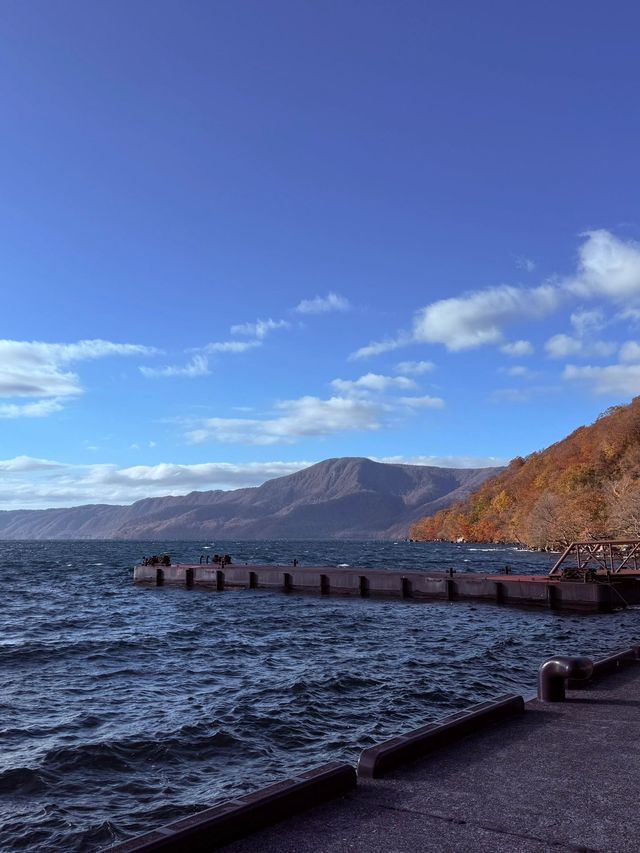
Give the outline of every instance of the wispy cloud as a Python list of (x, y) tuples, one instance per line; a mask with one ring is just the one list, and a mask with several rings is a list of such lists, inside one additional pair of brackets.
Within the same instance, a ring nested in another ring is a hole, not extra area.
[(382, 354), (383, 353), (396, 350), (412, 342), (411, 336), (405, 333), (399, 333), (397, 339), (387, 338), (381, 341), (375, 342), (371, 342), (350, 354), (349, 360), (353, 360), (362, 359)]
[(302, 437), (313, 437), (324, 436), (346, 431), (365, 431), (379, 429), (382, 408), (368, 400), (340, 397), (325, 399), (312, 396), (306, 396), (277, 404), (276, 409), (280, 413), (276, 417), (254, 418), (211, 418), (200, 421), (198, 425), (188, 431), (186, 437), (191, 443), (217, 442), (256, 445), (268, 445), (280, 443), (292, 443)]
[(230, 330), (231, 334), (253, 336), (259, 340), (263, 340), (269, 332), (279, 329), (290, 328), (290, 323), (285, 320), (274, 320), (270, 318), (264, 320), (259, 319), (254, 322), (249, 322), (233, 325)]
[(14, 419), (24, 417), (44, 417), (60, 411), (64, 408), (63, 400), (56, 398), (51, 398), (25, 404), (5, 403), (0, 404), (0, 419)]
[(580, 337), (575, 337), (564, 334), (558, 334), (551, 337), (545, 344), (545, 349), (550, 358), (561, 359), (572, 357), (607, 357), (613, 354), (617, 348), (617, 344), (605, 341), (585, 339)]
[(511, 357), (524, 357), (533, 354), (534, 348), (530, 341), (526, 340), (519, 340), (507, 343), (500, 347), (502, 352)]
[(622, 362), (640, 362), (640, 343), (633, 341), (627, 341), (621, 346), (619, 354), (619, 360)]
[(527, 367), (522, 365), (515, 365), (507, 368), (504, 371), (508, 376), (526, 378), (532, 377), (538, 375)]
[(573, 312), (570, 316), (570, 322), (577, 335), (584, 336), (601, 330), (606, 325), (606, 321), (602, 307), (588, 310), (582, 309)]
[(312, 299), (303, 300), (293, 309), (296, 313), (305, 314), (320, 314), (335, 311), (344, 312), (350, 309), (350, 304), (348, 299), (333, 292), (329, 292), (325, 297), (317, 296)]
[(394, 377), (372, 373), (368, 373), (354, 380), (345, 380), (338, 378), (331, 381), (331, 385), (333, 389), (342, 394), (349, 394), (367, 392), (383, 392), (392, 389), (409, 389), (417, 387), (415, 381), (409, 378), (401, 376)]
[(262, 340), (250, 340), (248, 341), (231, 341), (213, 342), (206, 344), (201, 351), (207, 354), (220, 353), (240, 353), (262, 346)]
[(0, 405), (0, 417), (6, 418), (29, 417), (42, 417), (58, 411), (62, 408), (64, 399), (82, 394), (83, 390), (79, 376), (67, 369), (69, 364), (114, 356), (154, 355), (158, 353), (157, 348), (134, 344), (123, 344), (97, 339), (67, 344), (30, 341), (0, 340), (0, 397), (9, 398), (39, 397), (48, 399), (26, 404), (13, 402)]
[[(499, 404), (526, 403), (543, 398), (550, 398), (560, 393), (565, 393), (566, 391), (561, 382), (555, 383), (541, 384), (531, 384), (524, 386), (500, 388), (495, 390), (488, 395), (488, 401)], [(532, 374), (527, 378), (534, 378)]]
[(499, 467), (508, 464), (509, 459), (504, 457), (459, 455), (427, 455), (407, 456), (395, 455), (397, 456), (371, 457), (375, 461), (388, 463), (453, 468), (476, 468)]
[[(318, 460), (247, 462), (249, 463), (211, 462), (185, 464), (166, 462), (155, 465), (140, 465), (125, 467), (102, 463), (83, 465), (19, 455), (13, 459), (0, 460), (0, 508), (4, 510), (27, 508), (62, 507), (92, 503), (117, 504), (128, 504), (144, 498), (186, 494), (195, 490), (230, 489), (258, 486), (271, 479), (288, 475), (313, 465)], [(484, 467), (505, 464), (507, 460), (491, 457), (455, 456), (389, 456), (384, 458), (371, 457), (375, 461), (404, 464), (459, 468), (470, 467)]]
[(4, 460), (0, 460), (0, 471), (5, 472), (9, 472), (22, 473), (38, 471), (48, 471), (68, 467), (63, 463), (45, 459), (32, 457), (25, 455), (21, 455), (10, 459)]
[[(507, 354), (524, 355), (524, 351), (509, 353), (509, 344), (503, 344), (505, 328), (528, 320), (540, 320), (555, 312), (570, 300), (604, 298), (618, 303), (631, 299), (640, 299), (640, 243), (618, 239), (606, 229), (586, 233), (580, 247), (577, 269), (572, 275), (529, 288), (504, 285), (473, 291), (432, 303), (416, 311), (411, 332), (402, 331), (395, 337), (371, 343), (352, 354), (353, 358), (369, 357), (412, 343), (443, 344), (449, 351), (456, 352), (488, 345), (503, 345)], [(579, 311), (574, 316), (574, 326), (578, 330), (581, 324), (594, 322), (597, 312)]]
[(413, 397), (407, 396), (398, 398), (398, 401), (402, 404), (412, 409), (428, 408), (431, 409), (441, 409), (445, 407), (445, 402), (442, 398), (426, 395)]
[(177, 365), (154, 368), (142, 365), (139, 369), (144, 376), (150, 378), (173, 377), (180, 377), (193, 378), (210, 374), (207, 357), (203, 355), (196, 355), (185, 365)]
[(557, 359), (572, 357), (586, 358), (590, 357), (605, 358), (612, 355), (619, 346), (614, 342), (599, 340), (595, 336), (607, 324), (601, 307), (589, 310), (581, 309), (572, 313), (570, 317), (570, 323), (575, 333), (568, 335), (563, 333), (554, 335), (545, 344), (545, 349), (549, 357)]
[(532, 259), (522, 256), (517, 256), (515, 259), (515, 263), (516, 267), (530, 273), (536, 269), (536, 263)]
[(396, 369), (399, 373), (404, 374), (420, 375), (431, 372), (435, 369), (435, 364), (431, 361), (421, 360), (423, 361), (403, 361), (396, 365)]
[(564, 369), (563, 378), (570, 381), (576, 381), (587, 383), (596, 394), (608, 395), (627, 398), (640, 394), (640, 364), (614, 364), (601, 367), (597, 366), (577, 366), (569, 364)]
[(174, 494), (180, 495), (196, 490), (240, 488), (259, 485), (272, 478), (288, 475), (311, 465), (311, 461), (275, 461), (242, 463), (210, 462), (195, 464), (165, 463), (124, 467), (108, 464), (81, 465), (24, 456), (19, 456), (12, 459), (0, 460), (2, 479), (0, 486), (0, 508), (8, 509), (79, 505), (89, 503), (127, 504), (139, 499)]

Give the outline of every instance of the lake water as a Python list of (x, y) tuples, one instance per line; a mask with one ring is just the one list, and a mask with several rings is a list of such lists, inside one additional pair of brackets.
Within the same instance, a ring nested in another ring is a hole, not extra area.
[(0, 628), (0, 850), (93, 851), (230, 797), (333, 759), (355, 762), (360, 749), (468, 705), (508, 691), (534, 691), (537, 666), (553, 653), (601, 654), (640, 642), (640, 610), (585, 616), (466, 603), (393, 601), (290, 595), (260, 591), (209, 591), (133, 586), (132, 567), (144, 555), (169, 551), (175, 561), (197, 562), (201, 553), (230, 553), (235, 562), (328, 565), (421, 569), (456, 567), (458, 571), (496, 571), (508, 564), (515, 573), (546, 573), (556, 557), (508, 548), (441, 543), (265, 542), (135, 543), (119, 542), (0, 542), (3, 602)]

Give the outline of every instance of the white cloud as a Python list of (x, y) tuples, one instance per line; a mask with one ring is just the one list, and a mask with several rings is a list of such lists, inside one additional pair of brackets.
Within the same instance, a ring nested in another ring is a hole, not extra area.
[(608, 357), (616, 350), (617, 345), (609, 342), (572, 337), (565, 334), (558, 334), (549, 339), (545, 344), (545, 348), (550, 358), (560, 359), (573, 356), (586, 357)]
[(361, 392), (382, 392), (393, 388), (400, 389), (408, 389), (417, 387), (415, 381), (406, 377), (400, 376), (394, 377), (371, 373), (368, 373), (354, 380), (333, 379), (330, 384), (338, 392), (344, 394), (351, 394)]
[(581, 353), (582, 343), (580, 340), (564, 334), (556, 334), (545, 343), (545, 348), (550, 358), (564, 358), (570, 355)]
[(263, 340), (269, 332), (278, 329), (290, 328), (290, 322), (283, 320), (274, 320), (269, 318), (265, 320), (259, 319), (254, 322), (249, 322), (233, 325), (230, 330), (231, 334), (253, 336), (259, 340)]
[(619, 354), (619, 360), (623, 362), (640, 362), (640, 344), (635, 341), (626, 341), (621, 347)]
[[(530, 320), (539, 320), (558, 310), (565, 301), (577, 296), (584, 298), (604, 297), (617, 301), (640, 297), (640, 243), (619, 240), (606, 230), (587, 232), (579, 251), (578, 267), (574, 275), (532, 288), (520, 288), (509, 285), (492, 287), (436, 301), (416, 311), (411, 332), (400, 332), (396, 337), (372, 342), (353, 353), (350, 358), (364, 358), (393, 350), (411, 343), (443, 344), (448, 350), (455, 352), (484, 346), (502, 344), (505, 327)], [(588, 324), (593, 328), (600, 311), (596, 310), (591, 312), (579, 311), (572, 315), (572, 321), (579, 334), (583, 334)], [(522, 356), (526, 352), (517, 350), (517, 343), (503, 345), (504, 353)], [(631, 309), (627, 307), (624, 313), (629, 317)]]
[[(503, 326), (531, 319), (540, 319), (558, 308), (563, 296), (557, 287), (548, 285), (527, 289), (504, 285), (437, 301), (415, 312), (412, 333), (400, 332), (396, 338), (371, 343), (351, 354), (350, 358), (364, 358), (397, 349), (411, 343), (443, 344), (451, 351), (455, 352), (490, 344), (500, 344), (503, 340)], [(505, 344), (507, 354), (523, 355), (527, 342), (522, 341), (515, 344)]]
[(420, 375), (426, 373), (431, 372), (435, 369), (435, 365), (432, 361), (404, 361), (396, 365), (396, 370), (402, 374), (409, 373), (407, 374)]
[(600, 329), (606, 323), (604, 313), (601, 308), (596, 308), (591, 310), (579, 310), (571, 314), (570, 321), (576, 332), (580, 336), (584, 336)]
[(509, 356), (516, 357), (524, 357), (533, 354), (534, 348), (532, 344), (527, 340), (517, 340), (517, 341), (504, 344), (500, 349), (504, 353)]
[(499, 467), (508, 465), (509, 459), (498, 457), (482, 457), (463, 455), (440, 456), (434, 455), (403, 456), (402, 455), (382, 457), (370, 457), (375, 461), (387, 463), (452, 468), (476, 468)]
[(414, 341), (443, 344), (451, 351), (459, 351), (484, 345), (501, 343), (503, 335), (503, 326), (529, 319), (539, 319), (556, 310), (560, 302), (558, 290), (550, 285), (527, 289), (505, 285), (456, 297), (440, 300), (420, 310), (414, 320), (413, 335)]
[(190, 378), (204, 376), (210, 373), (206, 356), (202, 355), (195, 355), (186, 365), (178, 366), (169, 366), (154, 368), (143, 366), (139, 368), (140, 372), (145, 376), (149, 378), (170, 377), (185, 377)]
[(533, 272), (536, 267), (536, 263), (531, 259), (523, 256), (519, 256), (515, 258), (516, 267), (524, 270), (527, 272)]
[(398, 398), (400, 403), (412, 409), (421, 408), (426, 408), (439, 409), (444, 408), (445, 404), (444, 400), (439, 397), (434, 397), (427, 395), (415, 397), (408, 397), (406, 396)]
[(620, 312), (616, 315), (615, 320), (629, 320), (633, 324), (640, 323), (640, 308), (627, 308)]
[(267, 480), (296, 472), (315, 463), (308, 461), (276, 461), (242, 463), (210, 462), (195, 464), (162, 463), (154, 466), (141, 465), (121, 468), (111, 464), (80, 465), (22, 456), (0, 461), (2, 484), (0, 490), (0, 505), (1, 509), (34, 508), (56, 506), (67, 506), (90, 503), (126, 504), (142, 498), (163, 496), (169, 494), (184, 494), (196, 490), (240, 488), (259, 485)]
[(576, 275), (564, 283), (567, 290), (581, 297), (603, 296), (616, 301), (640, 296), (640, 244), (634, 241), (622, 241), (605, 229), (587, 232), (585, 241), (579, 249), (579, 265)]
[(283, 413), (276, 417), (260, 419), (240, 418), (213, 418), (205, 419), (187, 433), (187, 439), (193, 443), (200, 443), (211, 441), (257, 445), (269, 445), (279, 443), (293, 443), (300, 437), (323, 436), (350, 430), (374, 430), (379, 428), (380, 408), (367, 400), (339, 397), (326, 399), (310, 396), (305, 396), (298, 399), (280, 402), (276, 408)]
[(602, 367), (592, 366), (579, 367), (574, 365), (566, 365), (563, 374), (563, 379), (588, 383), (596, 394), (604, 394), (613, 396), (630, 397), (640, 393), (640, 364), (614, 364)]
[(11, 398), (37, 397), (50, 398), (27, 404), (9, 403), (0, 405), (0, 418), (42, 417), (61, 410), (63, 406), (63, 399), (81, 394), (83, 390), (78, 375), (65, 368), (71, 363), (113, 356), (153, 355), (159, 351), (155, 348), (134, 344), (120, 344), (99, 340), (85, 340), (70, 344), (51, 343), (31, 341), (0, 340), (0, 397)]
[(372, 342), (367, 345), (362, 347), (349, 355), (349, 360), (365, 358), (381, 354), (385, 352), (392, 351), (411, 343), (411, 337), (405, 333), (400, 333), (396, 339), (387, 339), (377, 342)]
[(347, 299), (333, 292), (329, 292), (326, 297), (317, 296), (312, 299), (302, 300), (293, 310), (298, 313), (305, 314), (319, 314), (334, 311), (338, 311), (343, 312), (349, 310), (350, 304)]
[[(116, 343), (100, 339), (89, 339), (70, 344), (51, 344), (35, 342), (28, 345), (37, 348), (42, 348), (49, 353), (52, 359), (62, 363), (82, 361), (102, 358), (112, 356), (156, 355), (162, 352), (158, 348), (144, 345)], [(0, 343), (16, 343), (12, 341), (5, 341)]]
[(241, 353), (254, 348), (262, 346), (262, 340), (251, 340), (249, 341), (234, 341), (212, 342), (207, 344), (202, 348), (202, 352), (209, 354), (222, 352), (233, 353)]
[(506, 374), (515, 377), (525, 377), (531, 375), (529, 368), (521, 365), (517, 365), (506, 369)]
[(0, 471), (5, 472), (17, 472), (22, 473), (29, 472), (50, 470), (64, 468), (66, 464), (50, 460), (32, 457), (25, 455), (22, 455), (6, 460), (0, 460)]
[(0, 419), (13, 419), (23, 417), (45, 417), (49, 415), (60, 411), (64, 408), (63, 401), (58, 398), (49, 398), (25, 404), (5, 403), (0, 404)]

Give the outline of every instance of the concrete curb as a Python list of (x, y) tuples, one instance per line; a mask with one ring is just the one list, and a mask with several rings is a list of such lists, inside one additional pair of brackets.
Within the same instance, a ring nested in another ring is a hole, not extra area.
[(333, 762), (311, 770), (291, 779), (268, 786), (253, 793), (202, 811), (188, 817), (174, 821), (158, 829), (109, 848), (110, 853), (145, 853), (158, 850), (180, 853), (212, 850), (328, 800), (342, 795), (355, 788), (357, 781), (355, 769), (350, 765)]
[[(359, 778), (378, 778), (393, 768), (426, 756), (490, 725), (525, 711), (525, 700), (522, 695), (507, 694), (494, 700), (478, 704), (365, 750), (361, 753), (356, 771), (351, 765), (333, 762), (235, 799), (172, 822), (164, 826), (109, 848), (110, 853), (150, 853), (157, 850), (179, 853), (215, 850), (237, 839), (244, 837), (326, 801), (341, 796), (355, 788)], [(594, 663), (592, 679), (567, 683), (570, 689), (588, 687), (592, 680), (617, 671), (626, 664), (640, 662), (640, 646), (635, 646), (600, 659)], [(527, 703), (538, 700), (533, 692), (525, 698)]]
[(618, 670), (623, 666), (640, 661), (640, 646), (634, 646), (632, 647), (609, 655), (594, 661), (593, 666), (593, 672), (591, 678), (587, 681), (569, 679), (568, 684), (569, 689), (574, 690), (578, 690), (589, 687), (592, 682), (600, 678)]
[(496, 700), (475, 705), (464, 711), (456, 713), (402, 736), (394, 738), (363, 751), (360, 756), (357, 771), (359, 777), (368, 778), (377, 778), (389, 770), (399, 765), (426, 755), (490, 724), (524, 711), (524, 700), (522, 696), (508, 694)]

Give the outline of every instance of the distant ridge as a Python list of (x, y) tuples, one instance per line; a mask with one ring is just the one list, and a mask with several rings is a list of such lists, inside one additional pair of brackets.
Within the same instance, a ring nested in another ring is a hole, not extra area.
[(501, 468), (460, 469), (381, 463), (357, 456), (326, 460), (290, 475), (270, 480), (258, 487), (221, 491), (193, 492), (187, 495), (144, 499), (129, 506), (89, 505), (59, 509), (0, 511), (0, 539), (42, 540), (47, 539), (166, 539), (170, 540), (214, 538), (229, 539), (381, 539), (407, 536), (410, 526), (418, 519), (465, 498)]

